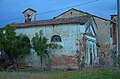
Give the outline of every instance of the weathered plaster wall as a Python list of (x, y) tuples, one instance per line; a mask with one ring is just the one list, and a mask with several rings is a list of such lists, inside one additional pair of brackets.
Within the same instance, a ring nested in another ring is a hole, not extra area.
[[(85, 31), (85, 26), (84, 26), (77, 24), (68, 24), (66, 25), (62, 25), (46, 26), (37, 27), (25, 28), (18, 28), (16, 31), (18, 35), (22, 33), (22, 34), (26, 34), (30, 39), (31, 40), (33, 36), (41, 30), (43, 30), (43, 32), (44, 36), (48, 38), (49, 39), (48, 42), (51, 42), (51, 37), (54, 35), (58, 35), (62, 38), (62, 42), (58, 42), (58, 44), (62, 45), (63, 47), (62, 49), (50, 50), (49, 55), (50, 55), (51, 63), (52, 67), (56, 67), (56, 64), (59, 62), (53, 62), (56, 61), (61, 61), (60, 63), (62, 64), (58, 66), (61, 67), (77, 67), (76, 58), (75, 59), (76, 52), (79, 47), (75, 44), (79, 41), (76, 40), (79, 39), (82, 33), (83, 34)], [(32, 63), (30, 64), (35, 66), (36, 64), (36, 67), (40, 65), (40, 61), (39, 60), (40, 58), (36, 55), (35, 51), (31, 49), (31, 54), (28, 58)], [(63, 64), (66, 63), (68, 64)], [(75, 64), (72, 64), (73, 63)], [(74, 65), (76, 66), (73, 66)]]
[(97, 34), (97, 42), (101, 44), (109, 44), (110, 42), (110, 23), (108, 21), (102, 20), (98, 18), (95, 18), (96, 24), (98, 25)]
[(96, 23), (98, 27), (97, 32), (97, 38), (96, 36), (97, 42), (100, 46), (99, 48), (98, 46), (99, 54), (99, 63), (103, 65), (109, 65), (110, 61), (109, 62), (110, 54), (110, 48), (111, 50), (110, 46), (111, 48), (111, 43), (110, 30), (111, 25), (110, 25), (109, 21), (107, 21), (94, 17)]
[(71, 10), (63, 14), (62, 15), (62, 16), (57, 17), (54, 19), (63, 18), (68, 18), (81, 16), (85, 15), (87, 15), (82, 12), (80, 12), (75, 10)]

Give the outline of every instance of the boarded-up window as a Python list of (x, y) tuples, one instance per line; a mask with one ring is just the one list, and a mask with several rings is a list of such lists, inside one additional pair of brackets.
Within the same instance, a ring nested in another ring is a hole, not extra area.
[(116, 25), (117, 24), (113, 25), (113, 44), (116, 44), (117, 42), (117, 32)]
[(110, 37), (112, 37), (112, 28), (110, 28)]

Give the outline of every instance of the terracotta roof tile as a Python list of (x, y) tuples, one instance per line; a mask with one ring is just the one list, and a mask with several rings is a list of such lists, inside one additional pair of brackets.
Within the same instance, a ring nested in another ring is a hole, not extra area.
[(106, 19), (92, 14), (79, 10), (75, 9), (76, 8), (72, 8), (70, 9), (67, 11), (66, 11), (59, 15), (53, 18), (55, 19), (60, 16), (70, 11), (70, 10), (74, 10), (85, 14), (90, 15), (97, 18), (107, 21), (110, 21)]
[(18, 28), (30, 27), (41, 26), (45, 26), (54, 25), (67, 24), (79, 24), (84, 25), (91, 17), (91, 15), (87, 15), (78, 17), (68, 18), (62, 18), (56, 19), (42, 20), (34, 22), (26, 23), (13, 23), (9, 25), (16, 26)]

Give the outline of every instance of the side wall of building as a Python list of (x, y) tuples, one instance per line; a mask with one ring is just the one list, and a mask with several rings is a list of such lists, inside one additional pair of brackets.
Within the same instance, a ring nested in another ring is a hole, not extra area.
[(82, 16), (87, 15), (85, 13), (74, 10), (69, 10), (71, 11), (66, 12), (63, 14), (57, 17), (55, 17), (55, 19), (64, 18), (69, 18)]
[[(63, 48), (61, 49), (54, 49), (53, 51), (53, 49), (49, 51), (49, 54), (51, 63), (51, 67), (54, 68), (66, 68), (70, 67), (72, 68), (76, 68), (78, 67), (76, 59), (76, 52), (79, 48), (78, 44), (77, 46), (78, 40), (85, 31), (85, 27), (84, 25), (74, 24), (68, 24), (66, 25), (61, 25), (45, 26), (24, 28), (18, 28), (16, 31), (17, 35), (22, 34), (26, 34), (30, 39), (31, 40), (33, 36), (41, 30), (43, 30), (43, 32), (44, 36), (48, 38), (48, 43), (51, 42), (51, 39), (53, 35), (59, 35), (61, 37), (62, 41), (63, 42), (56, 42), (59, 44), (63, 46)], [(36, 67), (39, 67), (40, 65), (40, 59), (37, 55), (33, 49), (31, 49), (31, 54), (28, 58), (27, 56), (26, 62), (30, 61), (29, 65)], [(44, 59), (44, 63), (42, 64), (47, 65), (48, 65), (48, 62), (46, 62), (50, 59)]]
[(97, 32), (97, 37), (96, 37), (98, 45), (99, 60), (99, 64), (104, 65), (109, 65), (110, 63), (110, 51), (112, 43), (112, 41), (110, 35), (110, 28), (111, 26), (109, 21), (106, 21), (99, 18), (94, 17), (96, 23), (98, 27)]

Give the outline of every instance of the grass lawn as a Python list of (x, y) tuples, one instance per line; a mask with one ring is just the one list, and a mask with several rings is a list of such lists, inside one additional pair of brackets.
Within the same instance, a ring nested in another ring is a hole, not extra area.
[(4, 72), (6, 71), (0, 72), (0, 79), (120, 79), (120, 72), (116, 72), (111, 70), (103, 70), (101, 71), (91, 71), (93, 72), (89, 71), (46, 71), (40, 72), (36, 71), (30, 72)]

